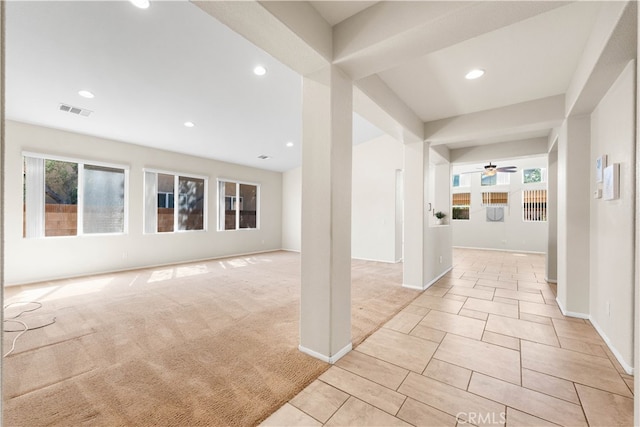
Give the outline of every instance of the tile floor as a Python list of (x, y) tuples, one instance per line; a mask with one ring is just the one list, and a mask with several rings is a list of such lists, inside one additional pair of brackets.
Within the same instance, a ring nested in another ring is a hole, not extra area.
[(470, 424), (477, 425), (538, 426), (554, 425), (573, 426), (587, 425), (596, 426), (633, 425), (633, 377), (626, 374), (588, 320), (563, 317), (555, 301), (555, 290), (544, 279), (544, 255), (455, 249), (454, 254), (454, 269), (291, 400), (263, 422), (263, 426), (452, 426)]

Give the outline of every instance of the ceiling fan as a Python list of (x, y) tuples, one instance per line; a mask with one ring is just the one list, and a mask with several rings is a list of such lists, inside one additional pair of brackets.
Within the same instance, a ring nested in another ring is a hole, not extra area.
[(476, 171), (464, 172), (466, 173), (470, 173), (483, 172), (485, 176), (494, 176), (497, 172), (506, 173), (513, 173), (517, 172), (517, 167), (513, 166), (499, 167), (490, 162), (482, 168), (477, 168), (481, 171)]

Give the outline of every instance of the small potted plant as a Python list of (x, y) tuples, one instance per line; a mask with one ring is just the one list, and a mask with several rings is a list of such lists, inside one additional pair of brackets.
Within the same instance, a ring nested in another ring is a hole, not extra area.
[(441, 211), (438, 211), (434, 214), (437, 219), (436, 223), (439, 225), (441, 225), (443, 224), (443, 220), (446, 216), (446, 214), (445, 213)]

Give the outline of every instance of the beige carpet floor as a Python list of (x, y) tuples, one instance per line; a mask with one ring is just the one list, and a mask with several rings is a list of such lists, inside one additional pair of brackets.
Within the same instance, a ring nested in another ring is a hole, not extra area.
[[(296, 253), (274, 252), (248, 257), (232, 258), (53, 282), (5, 290), (5, 303), (17, 301), (41, 301), (43, 308), (19, 317), (28, 324), (43, 324), (55, 317), (56, 324), (25, 333), (17, 342), (15, 351), (3, 360), (4, 426), (80, 425), (193, 426), (227, 425), (248, 426), (257, 424), (327, 369), (328, 365), (298, 351), (300, 280), (300, 257)], [(419, 293), (401, 287), (402, 265), (354, 261), (352, 272), (352, 337), (356, 345), (416, 297)], [(3, 344), (7, 352), (16, 333), (5, 333)], [(12, 305), (6, 312), (7, 317), (19, 313), (21, 307)]]

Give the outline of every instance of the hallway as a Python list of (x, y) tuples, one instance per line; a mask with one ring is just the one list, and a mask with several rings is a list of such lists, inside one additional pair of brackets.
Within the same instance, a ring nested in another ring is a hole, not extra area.
[(261, 425), (329, 425), (348, 426), (383, 425), (454, 426), (458, 424), (524, 426), (563, 425), (568, 426), (589, 425), (594, 426), (633, 425), (633, 376), (627, 375), (589, 321), (563, 316), (555, 301), (555, 288), (544, 281), (544, 255), (462, 249), (454, 249), (454, 268), (372, 335), (266, 420)]

